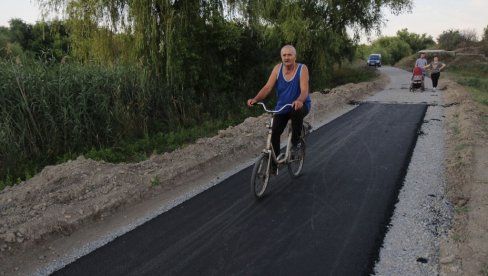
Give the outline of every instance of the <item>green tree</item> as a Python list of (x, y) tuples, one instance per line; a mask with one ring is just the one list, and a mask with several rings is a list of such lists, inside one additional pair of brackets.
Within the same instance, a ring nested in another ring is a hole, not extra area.
[(62, 21), (56, 20), (49, 22), (38, 22), (34, 25), (28, 24), (19, 19), (12, 19), (10, 22), (10, 27), (0, 27), (0, 57), (14, 57), (24, 55), (31, 57), (40, 58), (44, 60), (60, 60), (68, 54), (69, 50), (69, 34), (66, 24)]
[(460, 45), (462, 47), (471, 47), (477, 43), (478, 41), (477, 34), (475, 29), (462, 29), (464, 30), (460, 30), (462, 41)]
[(15, 42), (19, 44), (23, 49), (27, 49), (29, 45), (29, 43), (32, 38), (32, 26), (19, 19), (14, 18), (9, 21), (10, 29), (9, 33), (10, 35), (10, 42), (15, 43)]
[(396, 34), (398, 38), (407, 43), (410, 47), (413, 53), (415, 53), (421, 50), (429, 48), (436, 44), (434, 40), (433, 40), (432, 36), (425, 34), (425, 33), (421, 35), (414, 33), (409, 33), (407, 28), (403, 28), (405, 29), (398, 30)]
[(156, 0), (140, 1), (118, 0), (38, 0), (45, 6), (53, 8), (64, 7), (70, 21), (73, 38), (73, 51), (84, 60), (89, 59), (86, 55), (92, 52), (89, 47), (84, 47), (84, 41), (93, 46), (93, 40), (101, 39), (97, 34), (97, 26), (101, 24), (112, 28), (116, 33), (118, 28), (134, 35), (134, 43), (138, 59), (151, 68), (150, 72), (158, 76), (164, 76), (168, 84), (179, 86), (186, 85), (185, 81), (186, 68), (182, 67), (182, 52), (187, 52), (183, 47), (193, 43), (194, 31), (200, 29), (199, 25), (210, 23), (212, 17), (225, 17), (232, 20), (243, 20), (253, 30), (266, 32), (272, 44), (277, 48), (285, 43), (291, 43), (295, 45), (305, 60), (315, 68), (325, 71), (335, 62), (340, 62), (343, 58), (352, 57), (353, 41), (348, 36), (345, 28), (350, 27), (354, 30), (356, 39), (361, 30), (368, 32), (381, 27), (383, 16), (380, 8), (389, 7), (394, 13), (399, 13), (411, 7), (411, 0), (357, 1), (340, 0), (306, 1), (286, 1), (270, 0), (260, 1), (238, 0)]
[[(250, 24), (260, 24), (264, 22), (269, 31), (281, 45), (288, 43), (294, 44), (300, 54), (300, 58), (309, 64), (311, 79), (323, 80), (326, 84), (331, 76), (333, 65), (341, 62), (345, 59), (352, 59), (355, 51), (354, 43), (358, 40), (360, 31), (370, 32), (380, 29), (383, 18), (381, 7), (388, 7), (396, 13), (409, 9), (412, 1), (352, 1), (344, 0), (322, 1), (269, 1), (231, 1), (241, 5), (240, 9)], [(347, 33), (348, 26), (354, 31), (354, 35), (351, 39)], [(323, 87), (324, 83), (315, 83)]]
[(47, 22), (38, 22), (32, 26), (32, 38), (26, 50), (30, 51), (37, 57), (46, 60), (55, 59), (53, 60), (61, 61), (64, 57), (68, 55), (69, 49), (69, 33), (65, 22), (57, 20)]
[(445, 50), (453, 50), (459, 47), (459, 46), (463, 41), (464, 40), (459, 30), (455, 30), (452, 29), (445, 31), (440, 35), (439, 36), (437, 40), (440, 47)]
[(0, 57), (5, 57), (6, 54), (5, 49), (6, 51), (7, 42), (8, 44), (10, 40), (9, 37), (9, 29), (6, 27), (0, 26)]
[(382, 54), (382, 60), (384, 64), (394, 64), (398, 61), (404, 57), (412, 54), (412, 51), (409, 45), (404, 41), (398, 37), (381, 37), (372, 43), (372, 45), (368, 47), (369, 49), (368, 53), (374, 52)]

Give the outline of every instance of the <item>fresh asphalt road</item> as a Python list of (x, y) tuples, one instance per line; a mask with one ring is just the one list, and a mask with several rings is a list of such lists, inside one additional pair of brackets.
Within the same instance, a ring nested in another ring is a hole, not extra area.
[(292, 180), (284, 167), (273, 180), (264, 199), (256, 201), (250, 192), (250, 179), (252, 167), (248, 167), (224, 181), (61, 269), (54, 275), (362, 275), (371, 273), (407, 168), (427, 106), (423, 104), (392, 104), (364, 103), (351, 111), (311, 133), (307, 141), (307, 153), (303, 176)]

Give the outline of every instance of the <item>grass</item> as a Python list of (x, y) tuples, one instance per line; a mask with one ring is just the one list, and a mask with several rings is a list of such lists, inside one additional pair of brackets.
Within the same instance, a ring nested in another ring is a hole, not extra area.
[(480, 272), (481, 272), (483, 276), (488, 276), (488, 263), (484, 265), (484, 266)]
[[(139, 162), (145, 160), (152, 154), (159, 154), (165, 152), (169, 152), (188, 144), (195, 142), (198, 138), (213, 136), (221, 129), (234, 125), (243, 120), (245, 116), (242, 118), (237, 118), (233, 120), (210, 120), (198, 125), (186, 128), (181, 128), (167, 133), (159, 132), (140, 139), (135, 139), (118, 143), (112, 147), (108, 147), (92, 148), (88, 151), (76, 153), (72, 152), (66, 153), (58, 158), (54, 164), (59, 164), (67, 161), (76, 159), (79, 155), (95, 160), (101, 160), (113, 163), (126, 162)], [(10, 173), (2, 180), (0, 180), (0, 191), (8, 186), (12, 186), (30, 178), (35, 174), (39, 172), (38, 165), (31, 163), (25, 165), (25, 171), (23, 176), (12, 177)], [(157, 182), (155, 178), (155, 182), (151, 181), (152, 186)]]
[(454, 233), (452, 236), (452, 239), (456, 242), (457, 242), (461, 241), (461, 237), (458, 233)]
[(458, 57), (446, 68), (450, 76), (460, 84), (468, 88), (469, 91), (473, 97), (474, 100), (484, 106), (488, 106), (488, 62), (480, 59), (472, 59), (472, 57)]
[(315, 91), (327, 89), (331, 89), (338, 86), (349, 83), (357, 83), (371, 81), (375, 79), (378, 76), (376, 68), (372, 67), (366, 66), (364, 60), (359, 60), (352, 62), (346, 62), (339, 66), (338, 65), (334, 66), (333, 72), (329, 75), (325, 76), (321, 75), (311, 76), (311, 79), (315, 79), (315, 81), (311, 87), (312, 90)]
[[(479, 78), (462, 78), (457, 82), (464, 86), (467, 86), (469, 91), (473, 97), (474, 100), (479, 103), (485, 106), (488, 106), (488, 80), (486, 80)], [(486, 85), (486, 88), (483, 87)], [(479, 88), (482, 87), (484, 88)]]
[(358, 83), (373, 80), (377, 76), (376, 71), (374, 67), (358, 66), (343, 66), (345, 67), (338, 68), (334, 71), (330, 85), (333, 87), (344, 84), (349, 83)]
[(153, 176), (151, 179), (151, 186), (159, 186), (161, 183), (160, 177), (158, 176)]
[(454, 210), (456, 214), (461, 214), (469, 212), (470, 210), (468, 206), (455, 206)]
[(481, 118), (482, 119), (483, 129), (486, 130), (484, 131), (488, 133), (488, 114), (483, 114)]
[(461, 144), (458, 144), (455, 148), (456, 151), (461, 151), (465, 149), (471, 145), (464, 143)]
[(452, 130), (455, 135), (459, 135), (461, 132), (461, 131), (458, 125), (455, 125), (451, 127)]
[(152, 154), (158, 154), (166, 152), (170, 152), (187, 144), (194, 143), (198, 138), (214, 136), (219, 130), (235, 124), (241, 120), (220, 121), (215, 120), (213, 121), (207, 121), (199, 125), (186, 128), (181, 128), (167, 133), (159, 132), (152, 135), (148, 135), (143, 138), (127, 142), (123, 142), (113, 147), (106, 147), (98, 149), (94, 148), (84, 154), (85, 157), (95, 160), (102, 160), (113, 163), (124, 162), (139, 162), (147, 159)]
[(481, 115), (481, 121), (483, 130), (488, 134), (488, 61), (482, 59), (478, 57), (464, 57), (460, 56), (453, 60), (451, 64), (448, 64), (447, 73), (449, 77), (465, 87), (471, 95), (474, 101), (479, 104), (480, 108), (485, 111)]

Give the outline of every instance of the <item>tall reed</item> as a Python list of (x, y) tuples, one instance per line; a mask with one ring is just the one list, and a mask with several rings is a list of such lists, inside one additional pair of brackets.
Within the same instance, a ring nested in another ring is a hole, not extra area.
[(234, 114), (241, 114), (244, 100), (248, 95), (240, 91), (229, 92), (228, 86), (218, 89), (206, 87), (199, 91), (194, 88), (169, 87), (159, 80), (149, 78), (144, 69), (133, 66), (103, 66), (92, 64), (65, 63), (57, 64), (28, 60), (17, 63), (13, 61), (0, 60), (0, 181), (13, 182), (18, 178), (25, 179), (47, 164), (52, 164), (62, 156), (79, 154), (98, 148), (110, 147), (132, 139), (143, 138), (152, 133), (167, 133), (180, 128), (190, 128), (203, 122), (218, 119), (227, 120)]
[(41, 163), (49, 162), (65, 152), (80, 152), (88, 147), (106, 145), (110, 144), (126, 134), (136, 134), (142, 132), (145, 127), (144, 110), (147, 100), (144, 96), (144, 89), (140, 89), (136, 73), (127, 68), (104, 68), (97, 66), (83, 66), (75, 64), (44, 64), (40, 62), (31, 62), (20, 64), (9, 62), (0, 62), (0, 95), (0, 112), (1, 128), (0, 145), (1, 175), (21, 175), (25, 169), (22, 165), (26, 160)]

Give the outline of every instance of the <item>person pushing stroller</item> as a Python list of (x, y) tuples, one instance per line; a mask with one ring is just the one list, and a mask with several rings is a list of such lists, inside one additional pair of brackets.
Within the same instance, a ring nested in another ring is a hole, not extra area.
[(422, 71), (422, 73), (424, 77), (426, 76), (426, 72), (425, 67), (428, 63), (427, 59), (425, 57), (425, 53), (420, 53), (420, 57), (416, 60), (414, 67), (420, 67)]
[(426, 73), (425, 67), (428, 63), (426, 58), (425, 57), (425, 53), (420, 53), (420, 57), (415, 61), (414, 68), (412, 74), (410, 87), (410, 91), (413, 92), (418, 89), (421, 89), (421, 91), (425, 91), (424, 80)]

